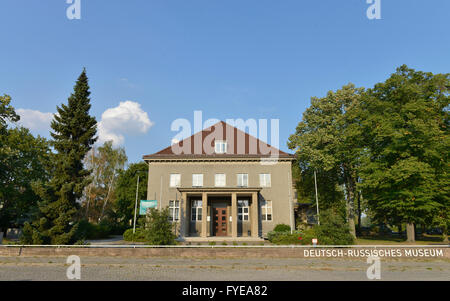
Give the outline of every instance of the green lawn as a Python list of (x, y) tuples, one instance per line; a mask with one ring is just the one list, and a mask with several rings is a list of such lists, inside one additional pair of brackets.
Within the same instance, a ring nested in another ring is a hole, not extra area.
[(2, 244), (5, 245), (10, 244), (14, 244), (18, 242), (14, 240), (8, 240), (10, 239), (3, 238)]
[(446, 245), (442, 240), (442, 236), (438, 235), (423, 235), (418, 238), (414, 243), (410, 243), (406, 242), (406, 238), (395, 236), (367, 236), (359, 237), (355, 240), (357, 245), (395, 245), (399, 244), (410, 245), (432, 245), (441, 244)]

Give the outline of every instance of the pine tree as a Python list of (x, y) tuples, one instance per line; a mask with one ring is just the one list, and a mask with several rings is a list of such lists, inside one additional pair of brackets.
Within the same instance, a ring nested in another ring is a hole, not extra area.
[[(52, 144), (56, 152), (52, 169), (53, 176), (49, 183), (36, 185), (35, 189), (43, 201), (40, 205), (40, 219), (34, 223), (35, 233), (31, 234), (33, 243), (70, 244), (75, 243), (77, 239), (77, 215), (79, 207), (79, 200), (82, 195), (84, 187), (89, 184), (89, 177), (90, 171), (85, 169), (83, 165), (83, 159), (96, 141), (96, 119), (88, 114), (91, 107), (88, 80), (84, 69), (76, 83), (74, 91), (68, 99), (68, 104), (63, 104), (58, 108), (51, 125), (52, 130), (51, 135), (53, 137)], [(27, 231), (30, 232), (30, 227), (26, 227)]]

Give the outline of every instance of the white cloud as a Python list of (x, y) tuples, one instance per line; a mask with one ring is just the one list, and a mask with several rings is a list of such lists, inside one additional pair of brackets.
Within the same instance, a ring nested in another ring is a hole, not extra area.
[(19, 116), (20, 114), (20, 120), (18, 124), (24, 127), (29, 128), (32, 132), (43, 133), (47, 134), (50, 129), (50, 124), (53, 118), (54, 113), (44, 113), (37, 110), (25, 109), (17, 109), (16, 111)]
[(132, 135), (145, 134), (154, 124), (149, 118), (147, 113), (143, 111), (139, 103), (131, 101), (125, 101), (120, 103), (117, 107), (107, 109), (102, 115), (97, 127), (99, 137), (98, 142), (102, 143), (106, 141), (112, 140), (114, 145), (118, 146), (123, 144), (125, 140), (125, 135)]
[[(137, 135), (147, 133), (154, 123), (150, 120), (148, 115), (141, 107), (139, 103), (131, 101), (125, 101), (120, 103), (117, 107), (110, 108), (103, 112), (100, 122), (97, 125), (98, 143), (102, 144), (106, 141), (112, 140), (114, 146), (119, 146), (124, 144), (126, 135)], [(30, 129), (33, 133), (48, 136), (51, 129), (50, 124), (53, 118), (54, 113), (45, 113), (37, 110), (25, 109), (17, 109), (16, 112), (21, 117), (18, 124)]]

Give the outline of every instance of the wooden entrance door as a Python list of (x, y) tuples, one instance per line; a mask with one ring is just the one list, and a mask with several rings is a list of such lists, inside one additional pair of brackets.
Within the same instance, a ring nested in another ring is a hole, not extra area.
[(224, 208), (213, 208), (214, 218), (214, 232), (215, 236), (227, 236), (227, 224), (228, 226), (227, 219), (227, 209), (226, 207)]

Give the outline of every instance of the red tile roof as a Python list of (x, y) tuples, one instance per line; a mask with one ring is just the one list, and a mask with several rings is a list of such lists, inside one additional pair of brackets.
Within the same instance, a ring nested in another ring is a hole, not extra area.
[[(267, 157), (276, 156), (286, 158), (294, 158), (294, 155), (289, 154), (269, 145), (268, 144), (245, 132), (222, 121), (197, 133), (154, 154), (142, 156), (145, 159), (170, 158), (185, 158), (208, 157), (214, 158), (223, 157)], [(214, 153), (215, 139), (227, 141), (228, 148), (226, 154), (218, 154)]]

